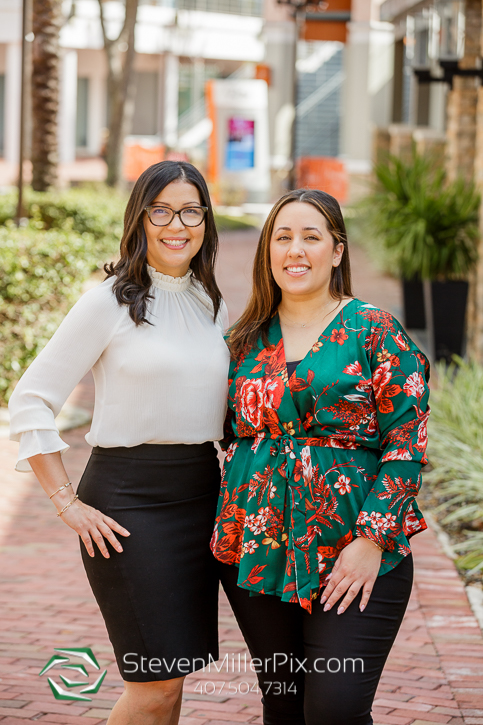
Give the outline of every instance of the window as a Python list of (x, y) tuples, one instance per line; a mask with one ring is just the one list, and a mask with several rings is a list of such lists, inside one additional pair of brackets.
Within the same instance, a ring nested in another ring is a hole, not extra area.
[(76, 123), (76, 147), (80, 148), (84, 148), (88, 146), (88, 115), (89, 105), (88, 101), (89, 93), (89, 78), (78, 78), (77, 87), (77, 100)]
[(157, 72), (137, 72), (135, 75), (135, 107), (132, 128), (132, 135), (155, 135), (159, 132), (158, 113), (158, 96), (159, 76)]

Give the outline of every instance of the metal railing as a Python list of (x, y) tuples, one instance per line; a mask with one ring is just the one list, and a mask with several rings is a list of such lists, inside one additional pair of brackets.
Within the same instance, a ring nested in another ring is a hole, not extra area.
[(297, 105), (296, 109), (297, 119), (301, 119), (333, 92), (341, 86), (344, 80), (344, 71), (339, 71), (330, 78), (306, 98)]
[(263, 14), (263, 0), (141, 0), (142, 4), (158, 5), (183, 10), (191, 10), (230, 14), (261, 17)]

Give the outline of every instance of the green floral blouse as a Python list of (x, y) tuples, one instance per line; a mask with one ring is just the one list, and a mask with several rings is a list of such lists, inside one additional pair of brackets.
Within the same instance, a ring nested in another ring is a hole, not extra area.
[(231, 364), (227, 432), (223, 445), (226, 452), (216, 523), (210, 547), (219, 561), (238, 566), (238, 585), (256, 593), (277, 595), (284, 601), (296, 602), (309, 611), (342, 549), (357, 536), (369, 538), (384, 548), (379, 575), (395, 567), (410, 551), (408, 539), (427, 527), (415, 500), (421, 481), (421, 468), (426, 462), (429, 363), (392, 315), (354, 298), (342, 309), (288, 379), (279, 317), (275, 314), (269, 332), (270, 347), (264, 348), (262, 344)]

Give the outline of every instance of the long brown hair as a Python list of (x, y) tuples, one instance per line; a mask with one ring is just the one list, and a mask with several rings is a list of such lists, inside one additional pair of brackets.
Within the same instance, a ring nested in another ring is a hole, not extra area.
[(272, 208), (262, 229), (254, 261), (252, 291), (246, 309), (230, 331), (228, 342), (232, 356), (236, 358), (253, 348), (261, 335), (263, 346), (268, 346), (268, 330), (271, 320), (281, 301), (281, 291), (272, 274), (270, 258), (270, 242), (276, 217), (283, 206), (292, 202), (303, 202), (312, 204), (324, 217), (335, 246), (341, 242), (344, 246), (341, 264), (332, 268), (329, 286), (329, 292), (332, 297), (340, 300), (346, 296), (352, 297), (350, 263), (346, 230), (340, 207), (336, 199), (323, 191), (308, 189), (299, 189), (290, 192), (281, 197)]
[(174, 181), (183, 181), (196, 187), (200, 195), (201, 205), (209, 208), (205, 218), (205, 231), (202, 246), (190, 263), (194, 278), (200, 282), (213, 304), (214, 320), (216, 318), (221, 302), (221, 294), (214, 277), (214, 269), (218, 247), (218, 237), (209, 193), (205, 180), (199, 171), (191, 163), (180, 161), (163, 161), (151, 166), (142, 173), (135, 184), (126, 207), (124, 219), (124, 230), (121, 242), (119, 261), (115, 264), (111, 263), (104, 266), (107, 277), (116, 276), (113, 287), (118, 303), (129, 307), (129, 314), (137, 326), (148, 321), (146, 317), (147, 301), (153, 297), (149, 294), (152, 282), (147, 267), (147, 241), (143, 221), (145, 207), (150, 205), (167, 185)]

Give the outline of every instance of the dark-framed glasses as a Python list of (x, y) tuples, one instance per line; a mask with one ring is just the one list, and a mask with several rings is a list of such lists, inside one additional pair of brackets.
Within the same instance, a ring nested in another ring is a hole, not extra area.
[(176, 211), (167, 207), (150, 205), (144, 208), (151, 223), (156, 226), (166, 226), (170, 224), (176, 215), (178, 215), (183, 225), (187, 227), (194, 227), (199, 226), (204, 220), (209, 207), (201, 206), (186, 207)]

